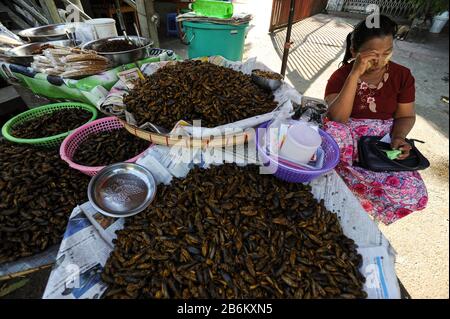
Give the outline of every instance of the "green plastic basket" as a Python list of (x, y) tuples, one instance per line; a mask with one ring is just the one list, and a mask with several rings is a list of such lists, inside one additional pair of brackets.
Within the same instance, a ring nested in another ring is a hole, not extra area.
[(16, 143), (49, 148), (59, 147), (62, 142), (72, 131), (65, 132), (60, 134), (47, 137), (32, 139), (17, 138), (11, 135), (11, 131), (14, 126), (33, 119), (39, 118), (40, 116), (64, 109), (77, 108), (83, 109), (92, 113), (91, 119), (84, 124), (88, 123), (96, 119), (98, 114), (96, 108), (87, 104), (75, 102), (66, 102), (60, 103), (50, 104), (31, 109), (14, 117), (4, 124), (2, 128), (2, 134), (6, 140)]

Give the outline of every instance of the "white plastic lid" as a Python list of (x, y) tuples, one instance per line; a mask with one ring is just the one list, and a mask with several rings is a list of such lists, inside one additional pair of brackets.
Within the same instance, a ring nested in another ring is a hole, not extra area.
[(319, 133), (307, 124), (302, 122), (299, 122), (289, 128), (288, 133), (289, 138), (296, 144), (303, 147), (309, 147), (316, 148), (321, 145), (322, 139)]
[(111, 18), (95, 18), (97, 19), (86, 20), (85, 23), (90, 24), (115, 24), (115, 20)]

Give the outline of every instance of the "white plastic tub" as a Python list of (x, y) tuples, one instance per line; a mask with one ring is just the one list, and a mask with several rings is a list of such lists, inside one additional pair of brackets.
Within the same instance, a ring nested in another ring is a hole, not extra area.
[(319, 133), (307, 124), (302, 122), (297, 123), (289, 128), (287, 134), (286, 139), (282, 146), (280, 150), (280, 154), (284, 157), (298, 163), (302, 163), (304, 164), (308, 163), (316, 152), (318, 148), (322, 143), (322, 139)]
[(95, 29), (96, 33), (96, 37), (97, 39), (101, 39), (110, 37), (114, 37), (118, 36), (115, 20), (110, 18), (96, 18), (98, 19), (93, 19), (85, 21), (86, 24), (92, 25)]

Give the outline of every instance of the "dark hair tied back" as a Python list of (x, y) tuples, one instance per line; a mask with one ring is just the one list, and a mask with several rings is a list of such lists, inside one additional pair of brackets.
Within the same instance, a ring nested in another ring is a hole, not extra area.
[(351, 49), (353, 48), (354, 51), (358, 51), (363, 45), (363, 44), (372, 39), (379, 37), (392, 36), (395, 38), (398, 30), (398, 26), (396, 22), (395, 22), (387, 16), (383, 15), (379, 15), (380, 27), (373, 27), (369, 28), (366, 23), (366, 19), (357, 24), (353, 31), (347, 36), (346, 43), (346, 50), (344, 58), (342, 62), (344, 65), (349, 63), (349, 61), (352, 57)]

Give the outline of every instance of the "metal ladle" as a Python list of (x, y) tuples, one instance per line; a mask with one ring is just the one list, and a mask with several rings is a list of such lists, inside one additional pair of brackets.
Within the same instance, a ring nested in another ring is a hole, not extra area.
[(119, 0), (115, 0), (116, 13), (118, 17), (120, 26), (123, 33), (124, 37), (128, 42), (129, 44), (134, 45), (134, 44), (130, 39), (127, 34), (124, 21), (123, 15), (120, 9), (120, 5)]
[(145, 46), (144, 45), (144, 42), (143, 44), (142, 39), (138, 28), (136, 24), (137, 23), (132, 24), (134, 25), (135, 30), (138, 37), (138, 40), (141, 47)]

